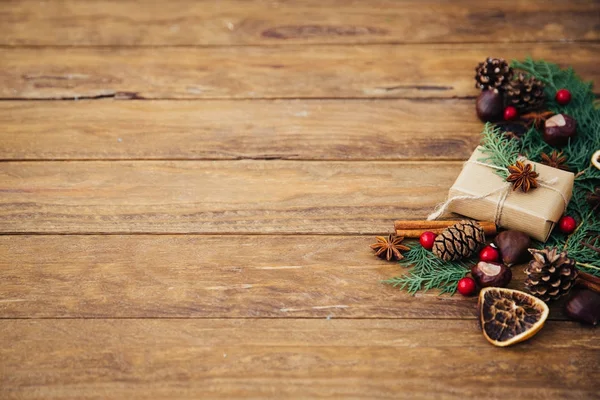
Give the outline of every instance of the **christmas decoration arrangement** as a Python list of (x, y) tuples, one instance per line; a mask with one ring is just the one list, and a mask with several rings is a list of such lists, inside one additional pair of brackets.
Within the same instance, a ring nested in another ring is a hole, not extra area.
[[(568, 318), (595, 326), (600, 320), (600, 109), (592, 90), (592, 84), (582, 81), (572, 69), (563, 69), (546, 61), (528, 59), (509, 63), (502, 59), (489, 57), (475, 68), (475, 85), (481, 92), (476, 101), (475, 112), (484, 123), (480, 146), (476, 148), (449, 191), (447, 201), (437, 207), (426, 221), (395, 221), (395, 234), (378, 238), (372, 247), (376, 255), (389, 261), (395, 260), (407, 269), (404, 274), (385, 282), (411, 293), (435, 289), (441, 294), (478, 295), (479, 321), (485, 338), (495, 346), (505, 347), (530, 338), (542, 328), (555, 301), (566, 296), (564, 310)], [(525, 281), (508, 288), (515, 268), (524, 268)], [(463, 220), (438, 218), (459, 214)]]

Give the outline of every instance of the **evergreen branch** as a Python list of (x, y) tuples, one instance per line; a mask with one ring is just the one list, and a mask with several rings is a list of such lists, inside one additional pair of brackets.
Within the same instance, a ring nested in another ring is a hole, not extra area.
[[(496, 127), (489, 123), (486, 123), (483, 130), (481, 143), (482, 151), (486, 156), (479, 161), (491, 164), (499, 167), (506, 168), (515, 163), (519, 155), (520, 149), (520, 145), (518, 141), (509, 139)], [(508, 172), (503, 170), (497, 170), (497, 174), (501, 176), (505, 180), (508, 176)]]
[(456, 292), (458, 281), (468, 274), (468, 270), (466, 261), (455, 261), (447, 262), (438, 258), (430, 251), (415, 243), (408, 252), (403, 254), (404, 258), (399, 263), (405, 267), (412, 268), (403, 275), (386, 280), (384, 282), (404, 290), (413, 295), (420, 290), (425, 291), (434, 289), (438, 289), (440, 294), (448, 293), (453, 294)]

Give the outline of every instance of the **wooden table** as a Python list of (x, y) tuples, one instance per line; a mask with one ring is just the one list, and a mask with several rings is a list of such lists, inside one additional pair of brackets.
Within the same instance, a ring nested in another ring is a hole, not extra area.
[[(175, 398), (432, 398), (575, 399), (598, 398), (600, 391), (600, 341), (596, 331), (566, 320), (560, 306), (554, 306), (547, 326), (534, 339), (509, 349), (495, 348), (485, 341), (475, 321), (475, 299), (426, 293), (412, 297), (380, 282), (403, 272), (398, 265), (376, 259), (368, 247), (375, 235), (391, 231), (394, 219), (424, 217), (442, 199), (478, 140), (482, 125), (474, 116), (474, 66), (488, 55), (522, 59), (527, 55), (573, 66), (582, 77), (600, 82), (600, 3), (596, 1), (340, 1), (318, 0), (291, 1), (55, 1), (25, 0), (0, 3), (0, 317), (0, 399)], [(512, 286), (521, 287), (524, 273), (517, 268)]]

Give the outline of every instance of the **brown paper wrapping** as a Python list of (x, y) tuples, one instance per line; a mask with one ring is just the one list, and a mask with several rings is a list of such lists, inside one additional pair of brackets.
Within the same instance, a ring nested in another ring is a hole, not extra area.
[[(574, 181), (573, 173), (546, 166), (542, 164), (526, 161), (533, 165), (542, 182), (547, 182), (557, 177), (557, 181), (549, 186), (559, 191), (559, 193), (549, 188), (539, 187), (526, 193), (519, 190), (513, 191), (512, 186), (498, 218), (500, 227), (518, 230), (529, 234), (532, 238), (545, 242), (548, 238), (555, 224), (563, 214), (566, 207), (561, 192), (568, 202), (571, 198)], [(507, 183), (497, 174), (495, 169), (486, 166), (470, 163), (466, 163), (459, 176), (449, 191), (449, 199), (458, 196), (481, 196), (496, 190)], [(450, 203), (448, 210), (477, 220), (490, 221), (495, 220), (498, 203), (504, 190), (481, 199), (458, 199)], [(478, 147), (471, 156), (470, 161), (481, 161), (485, 156)]]

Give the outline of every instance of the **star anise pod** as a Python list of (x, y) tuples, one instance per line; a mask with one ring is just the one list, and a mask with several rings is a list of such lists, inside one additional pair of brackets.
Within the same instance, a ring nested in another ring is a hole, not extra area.
[(385, 258), (387, 261), (391, 261), (393, 259), (399, 260), (404, 258), (401, 253), (401, 251), (406, 251), (410, 249), (410, 248), (401, 244), (405, 237), (400, 237), (390, 233), (387, 237), (381, 236), (376, 237), (377, 242), (369, 246), (376, 252), (375, 255), (381, 258)]
[(535, 126), (536, 129), (541, 130), (543, 129), (546, 120), (554, 115), (554, 113), (550, 111), (546, 111), (542, 112), (532, 112), (522, 115), (521, 118), (526, 124), (528, 127)]
[(586, 197), (586, 199), (588, 203), (596, 213), (600, 213), (600, 186), (594, 189), (594, 191), (590, 192)]
[(508, 166), (508, 170), (510, 174), (507, 179), (507, 182), (511, 182), (513, 185), (513, 190), (521, 189), (525, 194), (532, 188), (537, 188), (538, 186), (536, 178), (540, 175), (534, 171), (531, 164), (525, 164), (520, 161), (516, 161), (515, 165)]
[(567, 158), (562, 151), (560, 153), (554, 149), (549, 156), (547, 153), (541, 153), (541, 163), (545, 165), (567, 171), (570, 171), (566, 164)]

